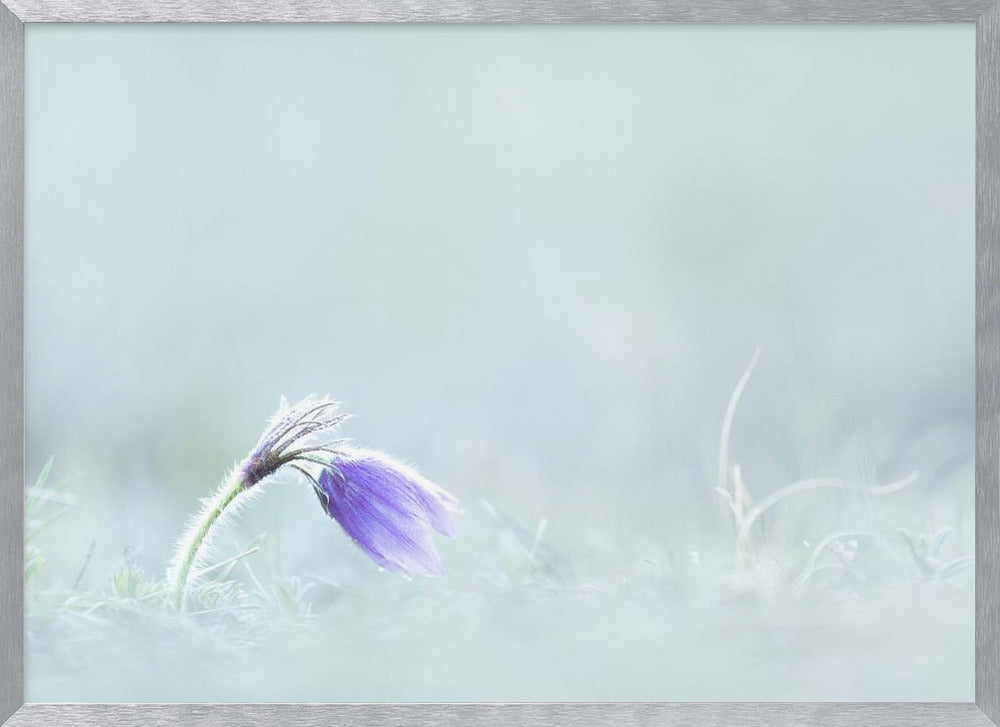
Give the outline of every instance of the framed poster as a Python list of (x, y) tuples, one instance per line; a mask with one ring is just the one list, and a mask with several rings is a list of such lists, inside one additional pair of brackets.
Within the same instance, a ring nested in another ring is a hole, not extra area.
[(997, 431), (996, 421), (997, 55), (993, 4), (864, 3), (655, 7), (534, 6), (520, 1), (486, 11), (455, 6), (113, 6), (96, 3), (9, 4), (2, 12), (3, 288), (2, 591), (3, 713), (11, 725), (178, 722), (303, 724), (397, 719), (426, 724), (646, 721), (662, 724), (991, 724), (996, 717)]

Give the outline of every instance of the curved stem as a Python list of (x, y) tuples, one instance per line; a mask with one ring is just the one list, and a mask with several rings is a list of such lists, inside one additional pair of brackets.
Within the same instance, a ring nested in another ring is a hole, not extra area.
[(917, 481), (919, 473), (914, 472), (900, 480), (883, 485), (873, 485), (855, 484), (832, 478), (818, 478), (800, 481), (776, 490), (761, 500), (744, 518), (739, 533), (739, 537), (745, 539), (749, 536), (753, 524), (766, 511), (789, 495), (800, 492), (821, 489), (834, 489), (851, 490), (874, 495), (887, 494), (902, 490)]
[(189, 535), (180, 546), (173, 586), (174, 594), (174, 605), (178, 610), (183, 607), (188, 577), (199, 550), (212, 527), (224, 510), (244, 489), (244, 478), (235, 471), (223, 484), (214, 496), (206, 502)]
[(718, 487), (728, 492), (729, 471), (728, 467), (729, 441), (736, 410), (740, 400), (759, 359), (761, 351), (759, 345), (755, 350), (746, 368), (737, 383), (731, 395), (724, 418), (721, 432), (718, 459)]

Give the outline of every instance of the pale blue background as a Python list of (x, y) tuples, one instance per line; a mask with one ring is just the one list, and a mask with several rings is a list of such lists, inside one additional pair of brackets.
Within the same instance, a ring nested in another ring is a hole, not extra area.
[[(756, 494), (817, 473), (880, 482), (920, 468), (922, 493), (897, 523), (918, 529), (953, 524), (957, 543), (971, 544), (974, 316), (974, 31), (972, 25), (901, 27), (27, 27), (26, 332), (29, 473), (52, 455), (81, 498), (76, 514), (47, 543), (49, 578), (71, 581), (92, 538), (98, 574), (135, 546), (150, 569), (159, 568), (192, 505), (253, 442), (281, 394), (331, 393), (356, 415), (348, 434), (412, 461), (474, 509), (485, 498), (529, 526), (546, 516), (550, 541), (600, 574), (615, 572), (588, 549), (651, 541), (683, 551), (699, 546), (718, 514), (713, 494), (719, 426), (732, 387), (757, 344), (763, 355), (734, 430), (734, 455)], [(724, 681), (660, 698), (971, 699), (972, 622), (957, 629), (937, 682), (820, 681), (792, 688)], [(317, 551), (356, 557), (302, 493), (275, 489), (256, 518), (296, 523), (284, 545), (292, 568), (314, 566)], [(30, 697), (56, 701), (63, 692), (50, 688), (29, 668)], [(429, 695), (490, 698), (472, 688)], [(554, 685), (529, 696), (575, 696)], [(442, 545), (446, 566), (463, 544)], [(139, 687), (118, 696), (159, 697)], [(610, 685), (608, 698), (637, 696)]]

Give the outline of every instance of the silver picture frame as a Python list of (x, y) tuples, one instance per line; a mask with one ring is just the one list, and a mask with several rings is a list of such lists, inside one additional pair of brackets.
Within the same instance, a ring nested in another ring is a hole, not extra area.
[[(846, 727), (856, 725), (959, 727), (1000, 724), (1000, 383), (1000, 0), (491, 0), (338, 0), (1, 0), (0, 5), (0, 723), (13, 727), (44, 725), (327, 725), (541, 725), (555, 724), (742, 725)], [(24, 415), (24, 24), (51, 23), (187, 22), (352, 23), (360, 22), (533, 23), (975, 23), (976, 31), (976, 633), (975, 703), (665, 703), (567, 704), (25, 704), (23, 559)]]

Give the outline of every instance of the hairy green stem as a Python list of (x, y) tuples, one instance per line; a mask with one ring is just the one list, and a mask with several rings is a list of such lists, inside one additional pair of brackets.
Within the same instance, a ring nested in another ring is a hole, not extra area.
[(232, 475), (226, 480), (212, 499), (208, 501), (199, 516), (190, 538), (184, 546), (183, 554), (179, 560), (174, 579), (174, 606), (178, 609), (182, 609), (189, 575), (199, 550), (212, 527), (224, 510), (245, 488), (244, 478), (235, 470)]

